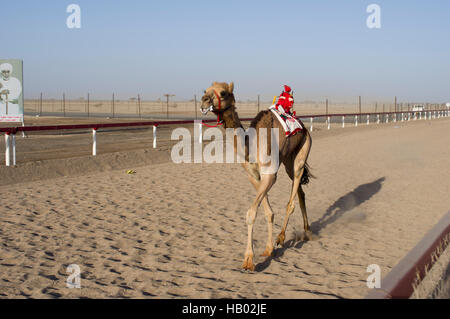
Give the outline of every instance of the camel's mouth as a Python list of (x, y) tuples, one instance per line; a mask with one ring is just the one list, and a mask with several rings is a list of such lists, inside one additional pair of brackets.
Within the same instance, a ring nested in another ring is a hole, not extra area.
[(205, 108), (201, 107), (200, 110), (203, 115), (207, 115), (211, 110), (211, 113), (214, 109), (213, 110), (213, 105), (211, 105), (207, 108)]

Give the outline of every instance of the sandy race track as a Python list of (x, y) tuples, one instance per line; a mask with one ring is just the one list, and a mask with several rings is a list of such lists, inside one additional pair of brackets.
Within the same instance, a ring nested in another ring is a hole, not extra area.
[[(141, 162), (130, 159), (128, 169), (134, 169), (136, 174), (128, 175), (123, 168), (110, 163), (122, 155), (118, 154), (94, 160), (88, 157), (82, 161), (112, 168), (101, 172), (71, 175), (0, 186), (0, 297), (63, 298), (87, 297), (92, 298), (170, 298), (174, 297), (207, 298), (362, 298), (368, 293), (366, 267), (371, 264), (380, 264), (383, 277), (450, 208), (448, 192), (450, 188), (450, 120), (446, 118), (339, 129), (315, 133), (309, 162), (316, 178), (305, 189), (309, 217), (315, 236), (311, 242), (294, 242), (295, 232), (303, 229), (298, 202), (288, 228), (286, 247), (276, 249), (274, 258), (259, 257), (264, 250), (267, 233), (263, 210), (259, 209), (255, 230), (256, 272), (250, 273), (241, 270), (246, 238), (245, 214), (255, 193), (239, 164), (172, 164), (165, 155), (157, 164), (145, 159), (155, 153), (151, 151), (140, 153)], [(270, 200), (275, 213), (274, 237), (279, 232), (289, 194), (290, 182), (282, 167), (277, 182), (270, 192)], [(66, 288), (66, 266), (76, 263), (81, 269), (81, 289)], [(72, 165), (71, 159), (53, 159), (56, 166)], [(1, 167), (0, 174), (12, 180), (10, 169)]]

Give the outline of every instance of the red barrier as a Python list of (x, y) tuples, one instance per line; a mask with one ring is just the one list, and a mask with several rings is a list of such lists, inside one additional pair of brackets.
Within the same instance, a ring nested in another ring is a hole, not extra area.
[(375, 289), (368, 294), (365, 298), (370, 299), (409, 298), (412, 294), (414, 289), (413, 285), (417, 276), (419, 272), (419, 279), (422, 280), (426, 272), (426, 267), (431, 268), (434, 262), (433, 253), (438, 254), (437, 249), (442, 244), (442, 251), (446, 249), (444, 240), (450, 233), (450, 210), (425, 236), (408, 255), (403, 258), (390, 272), (381, 282), (381, 288)]
[[(65, 125), (35, 126), (30, 126), (8, 127), (0, 128), (0, 132), (8, 132), (11, 134), (15, 134), (19, 132), (44, 131), (59, 130), (88, 129), (113, 128), (124, 127), (153, 126), (187, 124), (193, 124), (196, 120), (177, 120), (173, 121), (154, 121), (138, 122), (116, 123), (108, 123)], [(308, 115), (303, 115), (297, 116), (298, 119), (303, 118), (337, 117), (348, 116), (386, 115), (395, 114), (408, 114), (420, 113), (420, 112), (407, 111), (405, 112), (391, 112), (369, 113), (348, 113), (330, 114)], [(449, 110), (443, 109), (442, 110), (424, 111), (421, 113), (435, 112), (445, 112)], [(250, 121), (254, 118), (244, 118), (240, 121)], [(202, 120), (202, 122), (216, 122), (216, 120)]]
[[(49, 131), (62, 130), (93, 129), (93, 156), (96, 156), (96, 130), (103, 128), (138, 127), (147, 126), (153, 126), (153, 148), (156, 148), (156, 127), (163, 125), (169, 125), (194, 124), (197, 120), (177, 120), (175, 121), (152, 121), (138, 122), (116, 123), (99, 123), (91, 124), (59, 125), (35, 126), (3, 127), (0, 131), (12, 135), (12, 143), (13, 165), (15, 165), (16, 152), (15, 143), (15, 136), (17, 132)], [(402, 114), (401, 119), (403, 122), (404, 118), (404, 114), (420, 114), (425, 113), (425, 119), (428, 113), (431, 118), (431, 113), (434, 113), (435, 118), (438, 113), (438, 117), (442, 114), (447, 117), (449, 110), (436, 110), (432, 111), (415, 112), (413, 111), (405, 112), (391, 112), (369, 113), (353, 113), (331, 114), (307, 115), (298, 116), (297, 119), (303, 118), (311, 118), (311, 123), (310, 130), (313, 130), (313, 118), (327, 117), (326, 122), (330, 130), (330, 117), (343, 117), (343, 128), (344, 126), (344, 117), (347, 116), (355, 117), (355, 125), (358, 126), (358, 117), (367, 116), (367, 124), (369, 124), (369, 116), (378, 116), (377, 122), (380, 122), (380, 115)], [(9, 139), (5, 139), (6, 149), (5, 155), (6, 159), (6, 165), (10, 167), (9, 150)], [(217, 122), (215, 120), (210, 119), (201, 120), (201, 122)], [(240, 121), (250, 121), (254, 118), (244, 118)], [(199, 142), (201, 143), (202, 134), (199, 135)], [(387, 122), (389, 117), (387, 117), (386, 122)], [(394, 121), (395, 121), (397, 117), (396, 115)]]

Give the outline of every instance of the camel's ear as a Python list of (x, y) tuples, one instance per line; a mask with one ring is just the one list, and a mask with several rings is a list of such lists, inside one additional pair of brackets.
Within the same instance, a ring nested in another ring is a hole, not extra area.
[(229, 93), (233, 93), (234, 87), (234, 82), (230, 82), (229, 85)]

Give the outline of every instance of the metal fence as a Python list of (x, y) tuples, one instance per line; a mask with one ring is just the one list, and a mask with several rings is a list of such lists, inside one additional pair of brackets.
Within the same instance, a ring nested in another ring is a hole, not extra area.
[[(33, 116), (77, 117), (84, 118), (90, 117), (97, 118), (101, 117), (116, 118), (170, 119), (198, 119), (201, 115), (199, 111), (200, 103), (198, 96), (194, 95), (192, 99), (183, 101), (170, 100), (170, 95), (155, 101), (146, 100), (140, 95), (130, 98), (120, 99), (117, 94), (112, 94), (110, 99), (95, 99), (90, 93), (82, 98), (69, 98), (65, 93), (58, 99), (46, 97), (42, 92), (38, 98), (25, 100), (25, 114)], [(299, 115), (308, 114), (357, 113), (398, 112), (411, 112), (415, 105), (422, 105), (425, 111), (434, 111), (445, 108), (445, 104), (418, 102), (405, 102), (397, 103), (397, 97), (390, 101), (367, 101), (360, 96), (346, 99), (340, 102), (325, 98), (318, 101), (295, 101), (295, 109)], [(255, 116), (261, 109), (266, 109), (271, 105), (271, 101), (261, 101), (259, 95), (253, 100), (237, 101), (236, 106), (241, 116)]]

